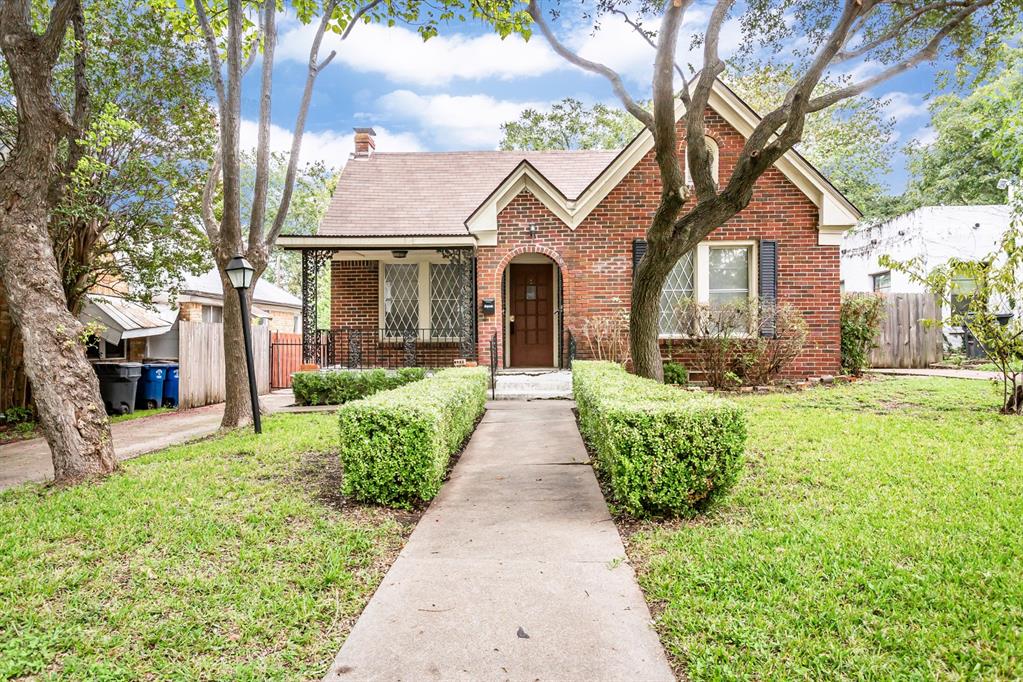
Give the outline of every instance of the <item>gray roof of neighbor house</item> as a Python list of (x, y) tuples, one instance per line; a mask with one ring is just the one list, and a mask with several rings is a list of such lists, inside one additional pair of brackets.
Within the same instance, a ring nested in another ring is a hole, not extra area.
[[(217, 270), (213, 269), (199, 276), (186, 275), (182, 281), (181, 292), (187, 294), (205, 295), (222, 298), (223, 292), (221, 281)], [(285, 306), (295, 308), (301, 308), (301, 299), (262, 278), (257, 282), (253, 295), (253, 301), (264, 304)]]
[(327, 212), (318, 229), (318, 235), (341, 236), (414, 236), (467, 235), (465, 221), (473, 212), (523, 160), (528, 161), (569, 199), (577, 198), (586, 188), (611, 162), (620, 151), (493, 151), (414, 153), (374, 153), (367, 158), (352, 158), (345, 166)]
[(99, 336), (116, 345), (122, 338), (137, 338), (162, 334), (168, 331), (172, 325), (172, 320), (167, 320), (159, 313), (148, 309), (137, 303), (115, 296), (91, 293), (86, 295), (85, 304), (79, 317), (84, 322), (98, 322), (101, 326)]

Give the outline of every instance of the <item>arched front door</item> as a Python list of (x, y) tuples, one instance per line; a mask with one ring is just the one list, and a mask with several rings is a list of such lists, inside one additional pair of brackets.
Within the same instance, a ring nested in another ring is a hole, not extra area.
[(550, 367), (555, 365), (555, 311), (557, 300), (554, 283), (554, 266), (553, 262), (541, 263), (520, 263), (512, 262), (509, 266), (508, 304), (509, 367)]

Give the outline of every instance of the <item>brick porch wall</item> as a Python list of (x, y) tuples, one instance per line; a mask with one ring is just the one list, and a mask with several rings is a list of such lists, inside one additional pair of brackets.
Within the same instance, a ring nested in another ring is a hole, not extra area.
[[(399, 367), (404, 364), (405, 354), (402, 342), (377, 342), (376, 331), (380, 327), (379, 312), (379, 261), (331, 261), (331, 304), (330, 325), (332, 329), (350, 328), (362, 331), (363, 358), (367, 366), (377, 364), (382, 366)], [(417, 347), (417, 364), (432, 367), (442, 367), (451, 366), (456, 358), (461, 357), (459, 344), (449, 342), (418, 342)], [(347, 337), (340, 333), (335, 339), (336, 346), (334, 362), (344, 364), (347, 351)]]
[[(579, 331), (586, 319), (628, 309), (632, 275), (632, 240), (643, 237), (660, 195), (659, 174), (651, 151), (637, 165), (573, 233), (529, 192), (520, 193), (498, 216), (498, 246), (478, 248), (478, 299), (493, 297), (498, 305), (494, 317), (480, 317), (480, 359), (488, 357), (488, 342), (503, 320), (501, 280), (508, 263), (519, 253), (544, 253), (560, 265), (564, 285), (565, 327)], [(777, 170), (772, 168), (760, 178), (749, 206), (707, 239), (712, 240), (774, 239), (778, 241), (778, 299), (802, 311), (810, 330), (807, 346), (785, 374), (795, 378), (839, 372), (839, 247), (817, 245), (817, 207)], [(746, 140), (714, 112), (707, 111), (707, 132), (719, 145), (721, 179), (729, 175)], [(539, 227), (535, 238), (528, 234), (530, 222)], [(679, 361), (692, 363), (684, 352), (676, 352)], [(588, 350), (580, 345), (577, 356), (586, 358)], [(502, 343), (500, 363), (504, 364)]]

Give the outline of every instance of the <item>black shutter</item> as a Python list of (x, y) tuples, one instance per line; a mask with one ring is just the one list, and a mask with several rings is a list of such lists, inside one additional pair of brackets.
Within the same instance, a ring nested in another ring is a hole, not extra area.
[(632, 243), (632, 255), (633, 275), (634, 277), (640, 261), (647, 251), (647, 242), (643, 239), (634, 239)]
[(775, 308), (777, 301), (777, 240), (761, 240), (759, 244), (759, 296), (762, 313), (768, 316), (761, 328), (761, 337), (774, 338), (776, 334), (775, 315)]

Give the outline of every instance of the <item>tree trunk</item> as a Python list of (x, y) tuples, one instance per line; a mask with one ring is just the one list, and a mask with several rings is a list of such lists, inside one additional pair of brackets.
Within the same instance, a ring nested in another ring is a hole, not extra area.
[(52, 134), (49, 145), (34, 138), (31, 144), (19, 144), (0, 174), (0, 194), (4, 202), (0, 216), (0, 273), (14, 324), (20, 329), (24, 350), (26, 372), (32, 384), (35, 404), (43, 430), (51, 450), (56, 482), (61, 483), (77, 481), (93, 475), (109, 473), (116, 468), (109, 427), (96, 375), (84, 354), (83, 326), (68, 311), (47, 228), (49, 213), (46, 198), (56, 136)]
[[(223, 322), (225, 365), (225, 409), (221, 424), (222, 428), (234, 428), (252, 423), (251, 399), (249, 390), (241, 313), (237, 291), (231, 284), (223, 269), (223, 265), (218, 265), (224, 291), (224, 311)], [(261, 270), (258, 266), (251, 285), (246, 294), (251, 307), (252, 293)], [(252, 352), (260, 352), (257, 348)]]
[(659, 326), (660, 298), (663, 285), (677, 258), (673, 258), (662, 249), (650, 248), (637, 266), (631, 294), (630, 337), (630, 350), (634, 371), (637, 375), (663, 382), (663, 369), (659, 343)]
[(31, 403), (29, 386), (25, 374), (23, 348), (20, 332), (13, 321), (2, 285), (0, 282), (0, 413), (11, 407), (29, 407)]
[(113, 471), (116, 466), (108, 423), (96, 376), (84, 353), (83, 325), (69, 312), (48, 228), (50, 213), (49, 193), (56, 177), (55, 156), (59, 139), (74, 126), (57, 104), (52, 93), (52, 73), (70, 16), (81, 9), (76, 0), (60, 0), (54, 4), (45, 33), (37, 35), (29, 24), (29, 4), (5, 0), (0, 6), (0, 42), (14, 88), (18, 125), (17, 141), (0, 173), (0, 279), (5, 289), (13, 323), (21, 330), (26, 372), (32, 384), (36, 409), (51, 451), (56, 482), (63, 483)]

